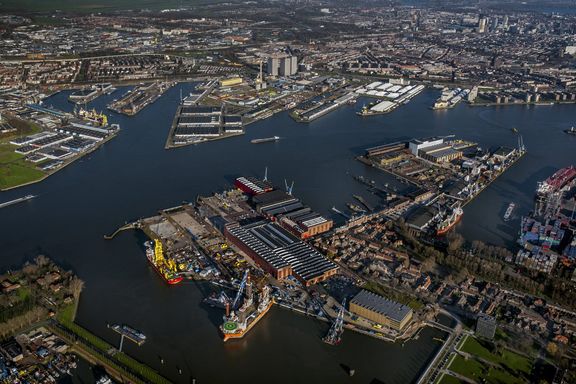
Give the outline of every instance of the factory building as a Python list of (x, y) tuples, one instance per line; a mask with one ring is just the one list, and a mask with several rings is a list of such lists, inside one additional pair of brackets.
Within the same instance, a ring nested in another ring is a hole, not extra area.
[(399, 331), (403, 330), (413, 317), (413, 310), (409, 307), (393, 301), (368, 291), (362, 289), (350, 302), (350, 312), (370, 320), (389, 327)]
[(256, 195), (272, 191), (273, 189), (272, 184), (266, 181), (259, 180), (253, 177), (240, 177), (235, 180), (234, 185), (239, 189), (245, 193), (249, 195)]
[(298, 199), (289, 194), (279, 190), (274, 190), (269, 192), (257, 194), (252, 198), (252, 202), (257, 212), (273, 220), (297, 237), (301, 239), (305, 239), (330, 230), (333, 225), (333, 221), (325, 218), (305, 205)]
[(192, 105), (182, 105), (176, 115), (174, 134), (175, 141), (185, 141), (193, 137), (218, 137), (225, 133), (243, 133), (243, 124), (242, 117), (238, 115), (229, 115), (225, 114), (223, 106), (219, 107), (215, 107)]
[(436, 145), (427, 147), (419, 150), (419, 157), (432, 162), (439, 163), (449, 162), (462, 157), (463, 155), (463, 151), (454, 149), (451, 145), (446, 143)]
[(416, 156), (435, 163), (439, 163), (448, 162), (462, 157), (463, 153), (460, 147), (455, 147), (452, 143), (444, 142), (444, 138), (433, 137), (421, 140), (419, 139), (414, 139), (409, 142), (408, 146), (412, 154)]
[(278, 225), (263, 220), (242, 226), (238, 223), (232, 223), (225, 226), (224, 234), (229, 241), (241, 250), (264, 270), (278, 279), (283, 279), (291, 275), (295, 276), (306, 287), (323, 281), (337, 273), (338, 269), (337, 265)]
[(243, 79), (240, 77), (232, 77), (228, 78), (220, 80), (220, 86), (223, 87), (228, 87), (242, 84), (243, 83)]
[(420, 150), (445, 143), (443, 138), (431, 137), (433, 138), (421, 139), (414, 139), (409, 142), (408, 146), (413, 155), (419, 156)]

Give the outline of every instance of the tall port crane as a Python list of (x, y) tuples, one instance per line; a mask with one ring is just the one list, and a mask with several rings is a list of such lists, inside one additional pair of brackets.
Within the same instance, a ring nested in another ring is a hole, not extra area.
[(249, 270), (247, 268), (245, 271), (237, 293), (232, 305), (232, 309), (234, 310), (236, 309), (242, 295), (245, 287), (247, 283)]
[(322, 340), (327, 343), (333, 345), (338, 345), (341, 341), (341, 336), (343, 332), (343, 319), (345, 310), (346, 298), (343, 299), (342, 305), (340, 309), (336, 318), (332, 324), (329, 330), (327, 335)]

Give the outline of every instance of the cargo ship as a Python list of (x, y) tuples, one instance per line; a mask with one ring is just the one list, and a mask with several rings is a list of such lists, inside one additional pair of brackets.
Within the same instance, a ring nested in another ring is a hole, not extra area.
[(249, 296), (242, 307), (238, 312), (245, 312), (239, 316), (233, 311), (223, 317), (223, 323), (220, 327), (223, 337), (223, 341), (225, 342), (231, 339), (236, 339), (244, 337), (258, 322), (269, 310), (273, 306), (274, 301), (270, 294), (271, 290), (269, 286), (265, 285), (259, 295), (259, 304), (250, 312), (246, 309), (252, 305), (250, 298)]
[(29, 194), (29, 195), (9, 201), (2, 203), (0, 203), (0, 208), (2, 208), (22, 202), (32, 199), (36, 196), (34, 195)]
[(565, 186), (569, 182), (576, 177), (576, 169), (573, 165), (559, 170), (551, 176), (542, 182), (538, 183), (537, 195), (547, 195), (545, 194), (556, 192)]
[(504, 217), (504, 221), (508, 221), (510, 218), (513, 211), (515, 207), (515, 204), (512, 202), (511, 202), (505, 212)]
[(255, 139), (251, 140), (252, 145), (253, 144), (256, 144), (270, 142), (274, 142), (280, 140), (280, 137), (278, 136), (272, 136), (274, 137)]
[(145, 243), (146, 249), (146, 255), (149, 262), (156, 271), (168, 284), (173, 285), (180, 283), (183, 279), (183, 277), (178, 275), (176, 263), (171, 259), (165, 259), (163, 255), (163, 250), (161, 241), (155, 238), (154, 241)]
[(458, 207), (453, 208), (451, 213), (441, 221), (437, 228), (436, 233), (439, 236), (445, 235), (449, 231), (459, 222), (463, 214), (462, 208), (458, 206)]
[(95, 109), (89, 110), (84, 109), (83, 107), (78, 110), (74, 110), (75, 116), (83, 120), (91, 122), (99, 126), (104, 127), (108, 126), (108, 119), (106, 115), (102, 113), (98, 113)]

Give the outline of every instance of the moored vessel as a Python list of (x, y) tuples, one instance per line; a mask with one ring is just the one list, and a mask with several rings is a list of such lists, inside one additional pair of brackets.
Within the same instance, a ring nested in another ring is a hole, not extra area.
[(458, 207), (453, 208), (451, 213), (446, 216), (439, 224), (437, 227), (436, 233), (438, 236), (442, 236), (452, 229), (461, 219), (463, 212), (462, 208), (458, 206)]
[(164, 258), (162, 244), (159, 239), (154, 239), (154, 242), (145, 242), (146, 250), (146, 255), (149, 262), (156, 271), (168, 284), (173, 285), (180, 283), (183, 279), (183, 277), (178, 275), (176, 263), (171, 259)]

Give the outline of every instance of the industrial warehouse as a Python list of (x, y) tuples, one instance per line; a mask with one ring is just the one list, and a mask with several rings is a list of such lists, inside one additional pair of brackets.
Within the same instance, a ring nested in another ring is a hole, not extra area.
[(234, 183), (236, 189), (212, 196), (199, 198), (200, 210), (227, 239), (263, 269), (279, 280), (292, 275), (306, 286), (312, 285), (325, 280), (337, 272), (338, 266), (301, 240), (329, 230), (334, 223), (303, 204), (289, 193), (274, 188), (270, 182), (250, 177), (238, 177)]
[(333, 225), (333, 221), (325, 218), (321, 215), (305, 205), (297, 198), (291, 195), (291, 187), (285, 192), (277, 189), (273, 189), (272, 185), (266, 181), (261, 181), (254, 178), (248, 178), (242, 177), (235, 180), (235, 186), (239, 189), (251, 196), (251, 201), (253, 206), (257, 212), (266, 217), (277, 222), (282, 227), (301, 239), (306, 239), (318, 234), (329, 231)]
[(211, 139), (241, 134), (244, 133), (242, 116), (238, 115), (227, 114), (226, 109), (224, 105), (217, 107), (196, 105), (195, 103), (184, 100), (177, 110), (172, 126), (171, 133), (169, 138), (168, 147), (175, 146), (204, 141)]
[(225, 228), (225, 235), (228, 240), (239, 248), (266, 271), (278, 279), (282, 279), (292, 275), (299, 279), (306, 287), (325, 280), (337, 273), (338, 267), (318, 252), (276, 224), (263, 220), (242, 226), (238, 223), (229, 224)]
[(399, 331), (403, 330), (413, 317), (413, 310), (409, 307), (393, 301), (368, 291), (362, 289), (350, 302), (350, 312), (376, 322), (390, 327)]

